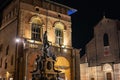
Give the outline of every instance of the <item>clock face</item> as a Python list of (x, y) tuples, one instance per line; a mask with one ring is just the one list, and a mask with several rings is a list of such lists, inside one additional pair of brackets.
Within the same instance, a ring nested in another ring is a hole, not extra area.
[(48, 70), (52, 69), (52, 64), (49, 60), (47, 64), (47, 68)]

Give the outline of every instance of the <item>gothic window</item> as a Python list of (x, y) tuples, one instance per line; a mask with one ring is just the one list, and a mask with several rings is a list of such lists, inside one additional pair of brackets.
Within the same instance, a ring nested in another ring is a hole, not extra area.
[(11, 65), (13, 65), (14, 58), (12, 54), (11, 61)]
[(106, 32), (104, 35), (103, 41), (104, 39), (104, 46), (109, 46), (109, 41), (108, 34)]
[(4, 44), (0, 44), (0, 53), (2, 51), (3, 45)]
[(31, 20), (31, 39), (34, 40), (41, 41), (41, 35), (42, 23), (41, 19), (37, 17), (33, 17)]
[(7, 69), (7, 58), (5, 61), (5, 69)]
[(2, 67), (2, 57), (0, 60), (0, 67)]
[(8, 20), (10, 17), (10, 13), (8, 13), (7, 18)]
[(14, 11), (14, 15), (18, 14), (17, 13), (17, 8), (15, 8)]
[(54, 24), (55, 30), (55, 43), (59, 45), (62, 45), (63, 43), (63, 33), (64, 27), (63, 23), (59, 22), (57, 22)]
[(9, 44), (6, 49), (6, 55), (8, 55), (9, 48)]
[(13, 17), (13, 11), (11, 11), (11, 17)]

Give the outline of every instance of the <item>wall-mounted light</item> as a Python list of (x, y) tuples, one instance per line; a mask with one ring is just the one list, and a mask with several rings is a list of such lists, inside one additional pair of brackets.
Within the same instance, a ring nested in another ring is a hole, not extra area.
[(65, 47), (64, 52), (67, 52), (67, 49)]
[(18, 43), (22, 40), (20, 38), (16, 38), (15, 41), (17, 43)]

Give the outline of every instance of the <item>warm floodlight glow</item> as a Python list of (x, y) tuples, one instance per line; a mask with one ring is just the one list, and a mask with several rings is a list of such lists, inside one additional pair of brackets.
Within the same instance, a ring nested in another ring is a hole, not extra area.
[(63, 48), (65, 48), (65, 45), (60, 46)]
[(13, 80), (13, 78), (10, 78), (10, 80)]
[(6, 72), (6, 76), (8, 80), (10, 74), (8, 73), (10, 72)]
[(64, 52), (67, 52), (67, 49), (64, 49)]
[(34, 40), (30, 40), (31, 44), (32, 43), (36, 42)]

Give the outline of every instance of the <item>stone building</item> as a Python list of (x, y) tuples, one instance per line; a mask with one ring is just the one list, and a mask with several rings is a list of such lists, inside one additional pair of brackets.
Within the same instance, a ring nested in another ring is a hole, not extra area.
[(81, 68), (80, 74), (81, 80), (120, 80), (120, 21), (107, 18), (104, 17), (94, 28), (94, 36), (88, 43), (86, 46), (86, 49), (85, 54), (80, 60), (80, 70)]
[(12, 2), (5, 6), (2, 12), (2, 21), (0, 27), (0, 80), (31, 80), (32, 76), (31, 71), (32, 71), (36, 68), (36, 64), (35, 60), (38, 54), (40, 56), (42, 55), (43, 39), (43, 35), (46, 30), (47, 32), (48, 40), (50, 43), (50, 48), (48, 49), (49, 53), (49, 54), (46, 55), (49, 56), (53, 54), (56, 55), (55, 69), (62, 71), (60, 74), (60, 78), (62, 78), (65, 80), (79, 80), (80, 77), (79, 70), (80, 69), (78, 64), (80, 60), (79, 57), (79, 51), (78, 49), (74, 49), (72, 48), (71, 37), (72, 30), (71, 29), (71, 17), (66, 13), (71, 10), (73, 11), (74, 9), (58, 3), (47, 0), (12, 0), (10, 1)]

